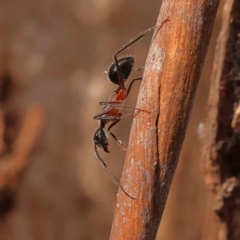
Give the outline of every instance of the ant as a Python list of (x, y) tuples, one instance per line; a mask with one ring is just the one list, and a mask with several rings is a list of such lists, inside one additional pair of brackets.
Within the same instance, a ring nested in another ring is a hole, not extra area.
[(142, 77), (136, 78), (132, 80), (126, 89), (125, 83), (132, 71), (137, 70), (141, 70), (142, 68), (133, 69), (133, 66), (136, 59), (132, 56), (127, 56), (117, 59), (117, 55), (132, 45), (136, 42), (141, 39), (150, 32), (157, 28), (160, 30), (165, 23), (169, 21), (169, 18), (166, 18), (160, 25), (153, 27), (142, 33), (119, 50), (113, 55), (114, 61), (110, 67), (109, 70), (105, 71), (110, 81), (118, 86), (114, 91), (114, 94), (109, 98), (107, 102), (100, 102), (100, 105), (103, 105), (102, 111), (94, 116), (94, 120), (98, 120), (100, 126), (95, 132), (93, 136), (94, 148), (95, 153), (97, 157), (101, 162), (106, 172), (113, 183), (120, 187), (125, 194), (134, 199), (133, 197), (128, 194), (113, 173), (109, 169), (107, 165), (100, 155), (97, 147), (102, 148), (105, 152), (109, 153), (108, 146), (109, 145), (107, 133), (104, 129), (107, 123), (112, 122), (108, 127), (107, 131), (122, 148), (123, 143), (110, 131), (112, 127), (119, 123), (123, 117), (128, 116), (133, 116), (133, 114), (124, 114), (121, 110), (122, 108), (126, 108), (140, 111), (144, 111), (136, 108), (128, 107), (123, 105), (124, 100), (128, 97), (134, 82), (142, 79)]

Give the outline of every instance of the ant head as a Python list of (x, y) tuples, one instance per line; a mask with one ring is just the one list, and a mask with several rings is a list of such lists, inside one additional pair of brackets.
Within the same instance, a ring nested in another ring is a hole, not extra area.
[[(118, 64), (124, 81), (126, 81), (130, 74), (132, 70), (134, 63), (134, 57), (130, 56), (126, 56), (128, 57), (123, 57), (118, 59)], [(110, 67), (110, 69), (104, 73), (108, 74), (109, 80), (113, 83), (117, 85), (120, 85), (120, 83), (117, 68), (115, 61)]]
[(94, 144), (103, 149), (105, 152), (109, 153), (108, 148), (108, 138), (106, 133), (103, 129), (103, 128), (100, 127), (100, 128), (96, 130), (94, 134), (93, 139)]

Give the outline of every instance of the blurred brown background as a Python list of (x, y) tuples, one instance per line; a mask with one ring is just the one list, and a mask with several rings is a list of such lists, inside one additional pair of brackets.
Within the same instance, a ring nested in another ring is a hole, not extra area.
[[(113, 91), (114, 87), (103, 73), (111, 64), (113, 53), (132, 38), (148, 28), (154, 26), (160, 9), (160, 1), (94, 0), (52, 0), (34, 1), (0, 0), (0, 90), (1, 124), (0, 128), (1, 146), (0, 185), (1, 189), (0, 204), (0, 240), (30, 240), (34, 239), (49, 240), (76, 240), (104, 240), (109, 238), (115, 205), (117, 188), (108, 178), (94, 155), (92, 140), (93, 133), (98, 126), (97, 122), (93, 120), (93, 116), (101, 111), (98, 101), (106, 101)], [(212, 196), (206, 188), (200, 166), (202, 147), (201, 135), (204, 131), (204, 122), (210, 77), (216, 40), (221, 24), (222, 1), (219, 10), (212, 38), (199, 87), (181, 156), (157, 239), (183, 240), (212, 240), (217, 239), (218, 220), (212, 210)], [(125, 153), (110, 137), (110, 154), (102, 154), (115, 174), (120, 177)], [(145, 38), (126, 51), (124, 54), (132, 54), (137, 58), (136, 65), (141, 68), (144, 64), (151, 36)], [(127, 144), (132, 119), (125, 118), (114, 130), (117, 136)], [(140, 82), (136, 84), (126, 102), (127, 107), (135, 105)], [(18, 168), (14, 165), (15, 171), (8, 171), (6, 166), (10, 161), (20, 163)], [(135, 73), (131, 76), (141, 76), (141, 72)]]

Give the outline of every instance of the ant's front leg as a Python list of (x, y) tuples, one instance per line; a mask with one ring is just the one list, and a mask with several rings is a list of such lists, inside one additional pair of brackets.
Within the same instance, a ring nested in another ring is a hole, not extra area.
[(138, 80), (142, 80), (142, 78), (135, 78), (137, 79), (133, 79), (130, 84), (127, 90), (126, 98), (127, 97), (128, 97), (129, 94), (131, 90), (131, 88), (134, 82)]
[(144, 69), (144, 66), (140, 67), (137, 67), (132, 69), (132, 71), (140, 71)]

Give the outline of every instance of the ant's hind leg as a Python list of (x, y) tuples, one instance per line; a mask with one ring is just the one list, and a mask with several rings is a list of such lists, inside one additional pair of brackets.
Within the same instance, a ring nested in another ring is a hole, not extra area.
[(120, 140), (118, 139), (116, 135), (111, 132), (110, 129), (118, 123), (121, 119), (118, 119), (116, 120), (109, 126), (107, 130), (109, 133), (118, 144), (119, 145), (123, 148), (122, 149), (126, 151), (128, 149), (124, 148), (124, 143)]
[[(100, 105), (104, 105), (105, 107), (105, 105), (113, 107), (128, 109), (133, 110), (137, 110), (137, 114), (136, 112), (135, 116), (140, 112), (145, 112), (149, 114), (152, 112), (143, 109), (132, 107), (127, 106), (119, 104), (116, 102), (99, 102)], [(113, 117), (113, 119), (111, 119), (109, 116), (108, 120), (112, 120), (116, 119), (116, 117)], [(127, 114), (123, 116), (129, 115), (127, 116), (131, 116), (131, 114)], [(95, 117), (94, 119), (96, 119)], [(133, 115), (134, 117), (134, 114)]]
[(115, 185), (119, 186), (124, 193), (129, 197), (134, 200), (137, 199), (131, 195), (127, 192), (126, 192), (124, 188), (121, 184), (119, 180), (111, 171), (108, 167), (104, 160), (101, 157), (98, 151), (97, 146), (98, 145), (94, 144), (94, 150), (97, 157), (100, 161), (102, 165), (102, 166), (110, 179)]
[[(140, 110), (140, 109), (132, 107), (127, 106), (120, 104), (117, 102), (99, 102), (100, 105), (107, 106), (105, 105), (118, 108), (122, 108), (134, 110)], [(114, 118), (116, 118), (115, 115)]]

